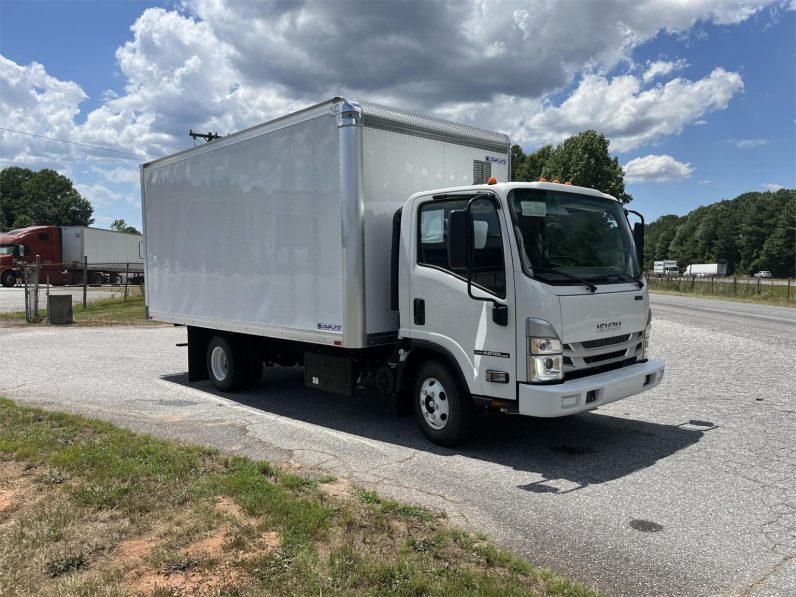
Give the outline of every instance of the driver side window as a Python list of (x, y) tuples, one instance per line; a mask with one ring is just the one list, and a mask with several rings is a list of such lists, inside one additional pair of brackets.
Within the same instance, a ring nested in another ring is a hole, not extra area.
[[(506, 295), (506, 280), (502, 236), (499, 219), (494, 205), (487, 199), (478, 199), (472, 206), (474, 245), (473, 250), (471, 279), (474, 285), (503, 299)], [(465, 280), (468, 272), (464, 269), (452, 269), (448, 261), (447, 238), (448, 214), (454, 210), (462, 210), (466, 208), (468, 200), (430, 202), (421, 206), (419, 212), (418, 251), (417, 260), (418, 264), (443, 270)]]

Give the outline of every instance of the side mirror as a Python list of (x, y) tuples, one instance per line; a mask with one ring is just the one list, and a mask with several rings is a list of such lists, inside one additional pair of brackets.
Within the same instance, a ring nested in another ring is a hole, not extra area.
[(633, 231), (633, 237), (636, 248), (639, 267), (643, 270), (644, 264), (644, 222), (638, 222), (634, 224)]
[(22, 244), (18, 245), (18, 255), (21, 257), (25, 256), (25, 252), (24, 245), (20, 245)]
[(469, 214), (467, 210), (455, 210), (448, 213), (447, 234), (447, 243), (449, 267), (454, 270), (459, 269), (467, 269), (469, 264), (469, 248), (470, 244), (468, 240), (470, 230), (469, 221)]

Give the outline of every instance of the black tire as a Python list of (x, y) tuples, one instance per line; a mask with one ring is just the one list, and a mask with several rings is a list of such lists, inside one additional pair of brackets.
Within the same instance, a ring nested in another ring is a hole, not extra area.
[(7, 270), (0, 275), (0, 283), (4, 287), (12, 287), (15, 285), (16, 279), (14, 272), (11, 270)]
[(417, 373), (412, 399), (417, 422), (425, 436), (433, 443), (448, 447), (456, 445), (465, 439), (468, 433), (473, 413), (473, 404), (470, 396), (463, 388), (457, 377), (448, 366), (438, 361), (428, 361), (420, 366)]
[(88, 272), (88, 284), (94, 286), (100, 286), (103, 282), (103, 275), (99, 272)]
[(122, 278), (121, 274), (117, 273), (113, 273), (111, 277), (111, 282), (116, 285), (118, 285), (122, 284)]
[(245, 383), (247, 378), (248, 366), (246, 355), (241, 343), (234, 337), (216, 335), (209, 342), (207, 352), (207, 368), (210, 380), (216, 389), (225, 392), (232, 392), (242, 387)]

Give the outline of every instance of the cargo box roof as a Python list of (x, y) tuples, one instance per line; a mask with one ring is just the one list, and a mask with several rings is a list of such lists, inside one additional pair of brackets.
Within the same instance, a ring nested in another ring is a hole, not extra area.
[(505, 134), (425, 115), (419, 113), (368, 102), (360, 102), (338, 97), (323, 102), (275, 119), (231, 134), (201, 145), (143, 164), (143, 168), (162, 165), (183, 159), (189, 156), (210, 151), (317, 117), (334, 114), (338, 105), (344, 103), (361, 107), (364, 127), (378, 129), (506, 154), (510, 151), (510, 138)]

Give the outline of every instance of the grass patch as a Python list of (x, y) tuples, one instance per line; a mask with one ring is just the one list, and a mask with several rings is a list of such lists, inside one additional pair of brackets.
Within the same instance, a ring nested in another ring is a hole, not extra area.
[[(121, 297), (111, 297), (90, 301), (84, 309), (80, 299), (73, 299), (73, 322), (77, 325), (154, 325), (158, 323), (145, 318), (144, 296), (138, 295), (131, 295), (126, 301)], [(0, 313), (0, 322), (25, 322), (25, 316), (24, 311)], [(28, 325), (46, 325), (47, 319), (47, 313), (46, 308), (39, 308), (39, 314), (42, 320)], [(46, 305), (46, 301), (41, 303)]]
[(0, 545), (0, 594), (122, 595), (126, 594), (323, 595), (595, 595), (590, 588), (535, 567), (490, 544), (484, 537), (450, 527), (442, 515), (420, 507), (389, 500), (368, 489), (355, 492), (350, 500), (326, 494), (323, 484), (336, 483), (332, 477), (306, 477), (263, 462), (227, 456), (207, 448), (180, 445), (137, 434), (98, 421), (22, 407), (0, 397)]

